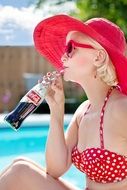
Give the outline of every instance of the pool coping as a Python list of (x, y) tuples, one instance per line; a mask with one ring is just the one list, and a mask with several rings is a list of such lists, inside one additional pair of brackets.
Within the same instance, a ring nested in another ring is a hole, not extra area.
[[(49, 124), (50, 122), (50, 114), (32, 114), (26, 118), (23, 123), (23, 128), (25, 124), (25, 123), (29, 123), (30, 122), (36, 124), (34, 123), (38, 123)], [(4, 117), (8, 114), (0, 114), (0, 128), (8, 128), (11, 126), (7, 125), (8, 124), (4, 121)], [(74, 114), (65, 114), (64, 117), (64, 124), (68, 124), (70, 122), (73, 115)]]

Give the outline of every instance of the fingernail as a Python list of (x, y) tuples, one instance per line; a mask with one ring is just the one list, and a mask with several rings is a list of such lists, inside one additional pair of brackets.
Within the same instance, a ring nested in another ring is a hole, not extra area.
[(48, 71), (47, 76), (50, 77), (51, 75), (50, 71), (49, 73)]

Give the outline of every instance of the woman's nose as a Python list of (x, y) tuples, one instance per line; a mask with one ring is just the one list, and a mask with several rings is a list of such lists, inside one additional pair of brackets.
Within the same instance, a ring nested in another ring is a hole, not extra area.
[(63, 63), (67, 61), (68, 58), (66, 54), (67, 53), (63, 54), (63, 57), (62, 55), (61, 60)]

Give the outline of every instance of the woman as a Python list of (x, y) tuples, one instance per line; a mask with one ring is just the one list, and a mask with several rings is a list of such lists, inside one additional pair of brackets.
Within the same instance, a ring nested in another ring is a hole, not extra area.
[[(91, 19), (84, 23), (66, 15), (57, 15), (46, 19), (38, 24), (34, 32), (35, 48), (44, 56), (59, 70), (64, 69), (63, 77), (65, 81), (72, 81), (80, 84), (87, 95), (88, 101), (83, 102), (76, 111), (68, 128), (66, 135), (64, 135), (63, 125), (64, 115), (64, 100), (65, 102), (62, 80), (59, 76), (51, 85), (46, 96), (46, 100), (50, 108), (51, 119), (49, 132), (46, 149), (46, 171), (36, 164), (31, 161), (24, 158), (15, 160), (1, 175), (0, 180), (0, 189), (8, 190), (38, 190), (42, 189), (57, 190), (76, 190), (77, 188), (59, 178), (68, 170), (72, 163), (80, 170), (86, 174), (87, 189), (92, 190), (123, 190), (127, 189), (127, 114), (127, 77), (126, 73), (127, 67), (127, 60), (125, 56), (126, 52), (126, 43), (124, 35), (118, 26), (103, 18)], [(49, 72), (47, 77), (51, 76)]]

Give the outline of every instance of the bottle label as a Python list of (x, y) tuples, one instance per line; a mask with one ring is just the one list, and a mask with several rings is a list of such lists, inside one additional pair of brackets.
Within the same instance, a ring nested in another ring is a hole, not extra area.
[(41, 96), (40, 98), (39, 93), (38, 95), (35, 91), (31, 90), (27, 95), (28, 99), (34, 103), (35, 105), (39, 105), (38, 104), (41, 99)]

